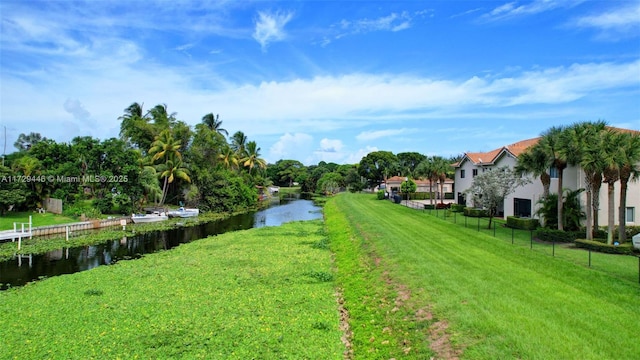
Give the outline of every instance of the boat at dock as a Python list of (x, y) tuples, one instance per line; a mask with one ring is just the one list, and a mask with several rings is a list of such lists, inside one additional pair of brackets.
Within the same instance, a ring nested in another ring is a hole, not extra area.
[(163, 221), (168, 220), (168, 216), (163, 212), (152, 212), (154, 213), (146, 214), (132, 214), (131, 218), (134, 223), (146, 223)]
[(195, 217), (199, 215), (199, 209), (195, 208), (187, 208), (181, 207), (176, 210), (172, 210), (168, 212), (168, 216), (171, 217), (178, 217), (182, 218)]

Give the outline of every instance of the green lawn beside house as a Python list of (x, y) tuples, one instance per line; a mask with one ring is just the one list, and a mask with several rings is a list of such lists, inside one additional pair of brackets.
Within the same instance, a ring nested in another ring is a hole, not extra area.
[[(345, 307), (352, 310), (353, 350), (357, 358), (368, 358), (367, 354), (380, 352), (382, 358), (398, 353), (398, 349), (389, 349), (389, 334), (401, 333), (408, 344), (404, 358), (424, 359), (433, 356), (437, 358), (488, 359), (636, 359), (640, 353), (640, 287), (636, 277), (630, 278), (575, 263), (573, 258), (557, 257), (497, 238), (489, 230), (478, 232), (476, 227), (463, 227), (421, 211), (376, 199), (373, 195), (343, 194), (328, 201), (325, 210), (333, 248), (351, 248), (353, 253), (346, 259), (341, 258), (346, 252), (336, 251), (338, 286), (344, 286)], [(628, 266), (625, 273), (637, 275), (637, 262), (621, 262), (620, 267)], [(376, 312), (380, 312), (378, 319), (387, 319), (384, 323), (368, 322)], [(607, 261), (615, 262), (625, 258), (613, 255)], [(405, 314), (399, 319), (391, 315), (394, 310)], [(377, 310), (389, 303), (390, 312)], [(341, 277), (344, 270), (350, 271), (350, 277)], [(573, 250), (585, 257), (584, 250)], [(376, 296), (388, 292), (390, 297)], [(396, 347), (403, 347), (402, 339)]]

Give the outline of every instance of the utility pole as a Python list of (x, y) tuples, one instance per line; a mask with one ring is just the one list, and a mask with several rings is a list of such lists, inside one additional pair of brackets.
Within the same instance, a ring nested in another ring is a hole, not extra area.
[(2, 159), (2, 165), (4, 168), (4, 163), (6, 152), (6, 126), (2, 126), (4, 127), (4, 145)]

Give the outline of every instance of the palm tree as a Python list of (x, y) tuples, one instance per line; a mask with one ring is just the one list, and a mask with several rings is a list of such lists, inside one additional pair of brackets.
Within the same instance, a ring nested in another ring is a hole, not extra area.
[(246, 135), (241, 131), (238, 131), (232, 135), (231, 147), (235, 152), (239, 158), (241, 158), (245, 157), (246, 153), (246, 149), (247, 139)]
[(557, 204), (558, 208), (558, 230), (563, 230), (563, 173), (568, 164), (566, 152), (562, 151), (563, 147), (567, 142), (567, 138), (564, 127), (553, 127), (542, 134), (542, 137), (538, 143), (546, 158), (549, 162), (549, 165), (553, 167), (557, 170), (558, 180), (557, 195), (558, 193), (558, 200)]
[(257, 166), (261, 169), (265, 169), (267, 164), (265, 160), (260, 157), (260, 147), (257, 147), (256, 141), (251, 141), (246, 144), (246, 156), (240, 160), (244, 166), (249, 168), (249, 173), (251, 173), (254, 167)]
[(448, 161), (442, 157), (438, 156), (432, 156), (422, 161), (416, 168), (414, 172), (417, 177), (429, 180), (430, 204), (434, 206), (434, 199), (433, 184), (441, 181), (441, 194), (442, 192), (444, 180), (440, 180), (443, 176), (446, 180), (446, 175), (450, 168), (450, 165)]
[[(593, 239), (594, 229), (597, 228), (596, 216), (599, 204), (599, 189), (602, 179), (601, 175), (604, 169), (602, 153), (603, 149), (601, 133), (605, 130), (606, 123), (602, 121), (596, 122), (588, 122), (576, 124), (568, 129), (571, 139), (570, 144), (575, 145), (569, 150), (575, 152), (580, 166), (584, 172), (586, 196), (586, 237), (589, 241)], [(598, 188), (598, 193), (595, 194), (594, 188)]]
[(237, 169), (239, 163), (236, 154), (230, 146), (225, 146), (221, 152), (218, 156), (218, 158), (227, 169)]
[(180, 141), (174, 139), (169, 129), (162, 131), (156, 138), (148, 152), (152, 157), (152, 161), (155, 162), (159, 160), (163, 160), (159, 167), (160, 178), (164, 178), (163, 190), (160, 205), (164, 203), (168, 189), (169, 184), (173, 182), (174, 177), (182, 178), (190, 182), (190, 180), (181, 167), (182, 163), (182, 156), (179, 150), (181, 146)]
[(176, 157), (181, 159), (181, 154), (179, 151), (181, 144), (180, 140), (175, 140), (170, 130), (167, 129), (162, 131), (156, 138), (149, 150), (149, 154), (152, 156), (152, 160), (156, 161), (160, 159), (168, 159), (171, 157)]
[(181, 158), (174, 157), (172, 156), (159, 166), (159, 174), (160, 178), (164, 178), (164, 182), (162, 196), (160, 203), (160, 205), (164, 204), (167, 194), (168, 190), (168, 186), (177, 178), (190, 182), (192, 182), (188, 174), (187, 169), (182, 166), (183, 164)]
[(620, 161), (619, 174), (620, 182), (619, 219), (618, 217), (619, 231), (618, 238), (621, 244), (626, 241), (626, 202), (628, 183), (631, 178), (636, 179), (640, 178), (640, 168), (638, 165), (640, 162), (640, 135), (629, 133), (621, 133), (618, 145), (620, 153)]
[(437, 157), (437, 161), (435, 162), (434, 167), (435, 173), (437, 173), (440, 186), (440, 203), (443, 204), (444, 202), (444, 184), (446, 180), (451, 174), (452, 167), (449, 161), (441, 157)]
[(605, 167), (603, 172), (604, 182), (607, 183), (608, 191), (608, 222), (607, 243), (611, 245), (613, 242), (613, 238), (615, 222), (614, 185), (620, 178), (620, 167), (622, 155), (622, 152), (618, 146), (622, 141), (621, 134), (616, 132), (611, 129), (608, 129), (603, 132), (603, 158)]
[(147, 114), (143, 114), (143, 104), (135, 102), (124, 110), (124, 114), (118, 118), (121, 122), (120, 129), (120, 136), (122, 140), (130, 142), (139, 148), (145, 150), (149, 148), (154, 139), (155, 135), (152, 124), (149, 123), (150, 119)]
[(534, 145), (526, 150), (518, 156), (517, 163), (515, 170), (517, 174), (521, 176), (529, 174), (533, 175), (535, 177), (539, 177), (543, 187), (543, 193), (542, 197), (545, 198), (549, 195), (551, 179), (548, 172), (549, 168), (548, 163), (549, 162), (540, 146)]
[(172, 128), (176, 121), (176, 113), (168, 113), (168, 109), (166, 104), (158, 104), (150, 110), (148, 113), (153, 120), (157, 131), (163, 131), (167, 129)]
[(223, 135), (228, 136), (228, 133), (226, 129), (222, 128), (221, 129), (222, 121), (219, 120), (219, 115), (215, 115), (215, 116), (211, 113), (205, 115), (202, 119), (202, 123), (206, 125), (211, 130), (220, 134), (225, 134)]

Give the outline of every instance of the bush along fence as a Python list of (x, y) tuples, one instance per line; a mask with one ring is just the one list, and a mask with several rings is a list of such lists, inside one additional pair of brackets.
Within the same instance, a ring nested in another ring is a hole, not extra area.
[(540, 252), (600, 271), (604, 272), (619, 278), (640, 283), (640, 253), (633, 249), (631, 242), (619, 245), (608, 245), (596, 240), (592, 241), (583, 240), (584, 232), (561, 231), (537, 227), (537, 219), (521, 219), (514, 217), (505, 221), (500, 218), (493, 218), (491, 226), (483, 210), (465, 208), (453, 205), (448, 209), (442, 209), (427, 207), (420, 203), (407, 202), (406, 205), (413, 208), (456, 225), (474, 229), (500, 239), (510, 241), (514, 245), (527, 246), (532, 250)]

